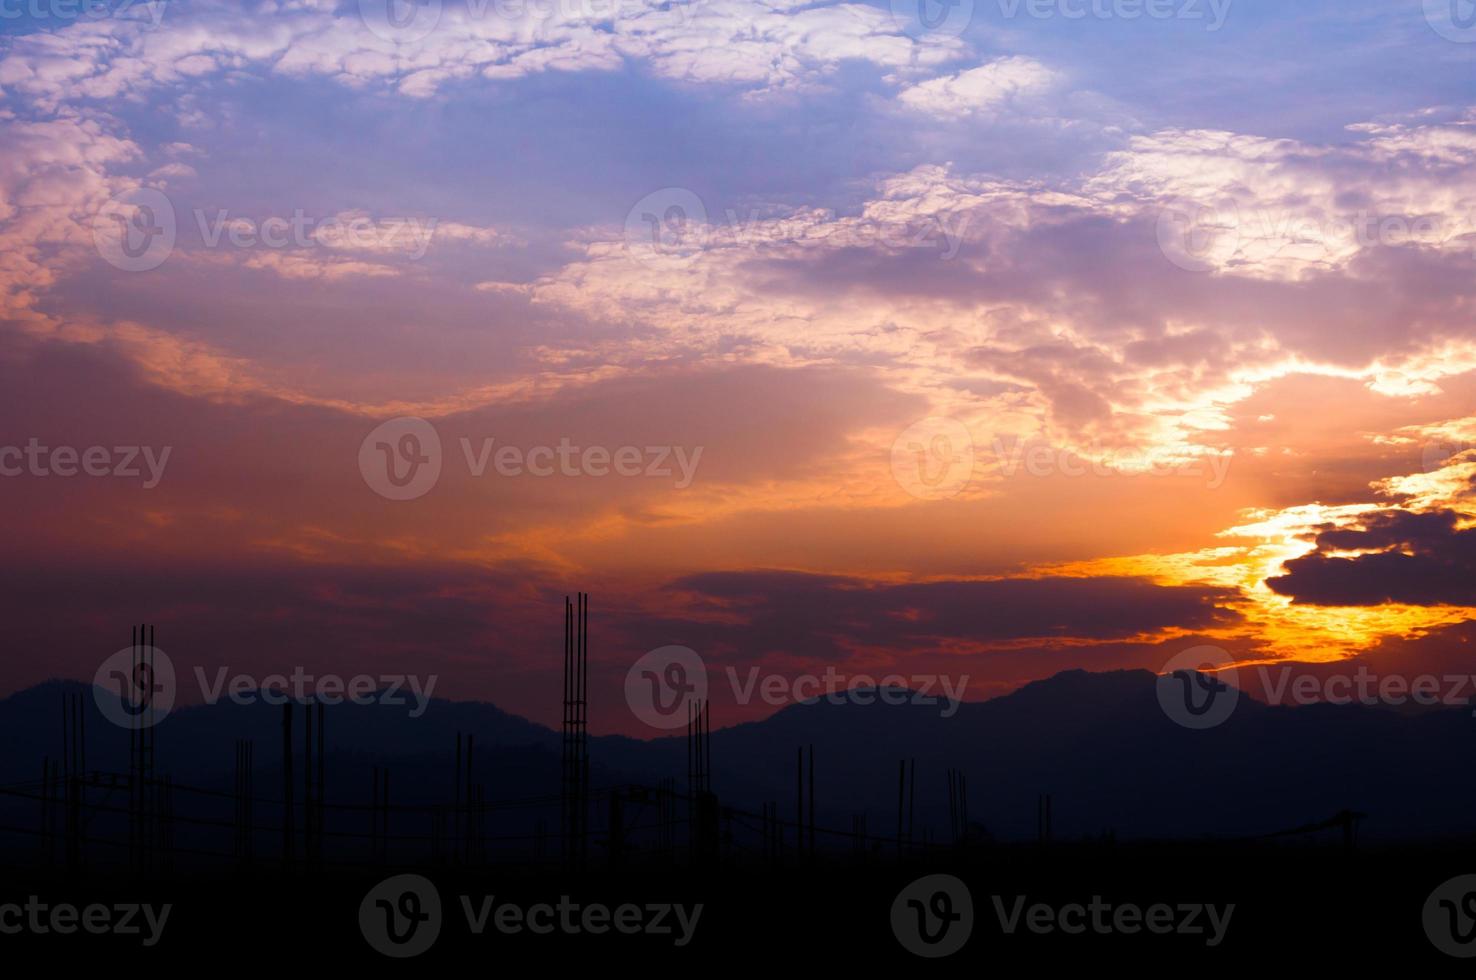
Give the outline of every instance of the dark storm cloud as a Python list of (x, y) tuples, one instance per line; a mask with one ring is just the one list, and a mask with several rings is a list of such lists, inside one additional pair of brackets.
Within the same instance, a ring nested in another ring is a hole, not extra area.
[(0, 575), (0, 613), (4, 614), (14, 659), (8, 664), (10, 679), (23, 685), (55, 675), (89, 680), (104, 658), (128, 644), (130, 623), (155, 623), (160, 646), (184, 675), (199, 667), (212, 674), (220, 667), (257, 676), (301, 666), (310, 673), (454, 673), (464, 685), (492, 663), (510, 656), (533, 630), (530, 613), (555, 608), (555, 589), (531, 567), (483, 570), (460, 567), (356, 567), (334, 564), (295, 567), (265, 562), (252, 567), (184, 566), (158, 561), (142, 549), (132, 567), (13, 568)]
[[(1447, 510), (1425, 513), (1396, 510), (1364, 514), (1359, 528), (1328, 529), (1316, 535), (1316, 552), (1285, 563), (1286, 575), (1269, 579), (1267, 584), (1279, 594), (1292, 596), (1297, 604), (1336, 606), (1370, 606), (1392, 603), (1426, 606), (1476, 604), (1476, 529), (1460, 529), (1456, 526), (1463, 515)], [(1349, 557), (1342, 552), (1361, 552)]]
[(748, 650), (801, 649), (808, 640), (810, 652), (832, 649), (838, 637), (859, 645), (906, 648), (929, 645), (944, 637), (963, 642), (993, 642), (1035, 638), (1072, 638), (1099, 641), (1121, 639), (1169, 628), (1204, 629), (1233, 623), (1239, 616), (1223, 607), (1235, 594), (1229, 590), (1198, 586), (1164, 587), (1136, 578), (1057, 578), (886, 584), (851, 578), (778, 571), (704, 573), (678, 580), (670, 587), (695, 595), (698, 611), (728, 613), (729, 624), (698, 626), (718, 640), (741, 643)]

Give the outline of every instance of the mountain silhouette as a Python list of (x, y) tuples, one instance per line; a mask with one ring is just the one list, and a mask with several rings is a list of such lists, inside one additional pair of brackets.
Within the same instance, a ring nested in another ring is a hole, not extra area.
[[(1414, 714), (1361, 705), (1274, 707), (1242, 697), (1225, 723), (1200, 732), (1179, 726), (1159, 706), (1156, 675), (1143, 671), (1065, 672), (988, 701), (962, 704), (947, 718), (938, 704), (834, 703), (825, 700), (789, 705), (766, 719), (712, 732), (712, 788), (723, 804), (756, 811), (766, 802), (776, 802), (784, 819), (794, 819), (796, 748), (814, 746), (818, 823), (848, 829), (854, 815), (865, 813), (871, 834), (896, 833), (898, 760), (916, 759), (916, 827), (941, 841), (948, 827), (946, 769), (960, 769), (968, 778), (970, 818), (996, 840), (1029, 839), (1035, 835), (1037, 798), (1052, 794), (1055, 837), (1067, 840), (1111, 832), (1120, 838), (1253, 837), (1299, 826), (1346, 809), (1365, 813), (1364, 838), (1428, 839), (1469, 833), (1476, 791), (1464, 770), (1476, 730), (1470, 709), (1455, 706)], [(486, 703), (434, 701), (418, 719), (401, 707), (343, 704), (327, 709), (328, 798), (339, 801), (368, 801), (373, 766), (393, 771), (395, 803), (445, 801), (451, 794), (456, 733), (476, 737), (475, 777), (491, 800), (530, 798), (559, 792), (559, 733)], [(240, 738), (256, 740), (257, 788), (275, 789), (281, 754), (280, 707), (223, 703), (178, 708), (159, 725), (157, 770), (184, 784), (230, 789), (232, 746)], [(62, 693), (85, 693), (89, 770), (126, 770), (128, 732), (105, 721), (85, 684), (54, 680), (0, 700), (0, 779), (8, 785), (38, 778), (43, 756), (60, 757)], [(654, 785), (666, 778), (684, 786), (687, 744), (681, 734), (649, 740), (600, 735), (591, 739), (592, 785)], [(293, 733), (301, 751), (301, 710)]]

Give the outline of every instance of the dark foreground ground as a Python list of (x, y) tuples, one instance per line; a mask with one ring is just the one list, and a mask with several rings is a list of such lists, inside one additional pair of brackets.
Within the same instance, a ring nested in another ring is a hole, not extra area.
[[(342, 969), (398, 970), (476, 967), (494, 975), (501, 958), (518, 971), (538, 962), (566, 968), (785, 970), (800, 964), (828, 967), (995, 970), (1028, 966), (1193, 970), (1314, 968), (1321, 970), (1469, 970), (1476, 961), (1453, 957), (1437, 946), (1476, 956), (1476, 880), (1446, 884), (1476, 870), (1476, 847), (1468, 842), (1439, 847), (1307, 845), (1072, 845), (995, 847), (907, 860), (878, 855), (863, 863), (822, 856), (809, 865), (791, 860), (783, 867), (594, 871), (582, 875), (515, 867), (463, 870), (450, 863), (431, 869), (185, 872), (143, 880), (131, 875), (9, 869), (0, 884), (0, 948), (84, 968), (133, 962), (193, 972), (224, 966), (232, 972), (326, 966)], [(152, 905), (156, 924), (170, 905), (161, 929), (130, 905)]]

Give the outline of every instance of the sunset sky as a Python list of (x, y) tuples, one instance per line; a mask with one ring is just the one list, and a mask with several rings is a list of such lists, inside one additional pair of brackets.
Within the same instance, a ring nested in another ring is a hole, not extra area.
[[(87, 679), (142, 620), (181, 669), (438, 674), (437, 695), (484, 699), (543, 722), (556, 722), (562, 595), (591, 592), (593, 729), (642, 733), (618, 694), (628, 666), (649, 649), (684, 644), (718, 671), (969, 676), (967, 698), (987, 698), (1066, 669), (1160, 668), (1181, 649), (1213, 643), (1246, 662), (1338, 660), (1409, 672), (1469, 669), (1476, 577), (1476, 52), (1476, 22), (1446, 0), (959, 0), (954, 6), (730, 0), (438, 0), (388, 19), (383, 0), (258, 3), (8, 0), (0, 20), (0, 448), (5, 633), (4, 693), (56, 676)], [(382, 422), (419, 417), (440, 442), (438, 477), (414, 499), (392, 499), (374, 476)], [(496, 451), (561, 444), (634, 459), (628, 472), (501, 473)], [(137, 476), (60, 476), (30, 445), (137, 450)], [(765, 715), (715, 694), (715, 725)]]

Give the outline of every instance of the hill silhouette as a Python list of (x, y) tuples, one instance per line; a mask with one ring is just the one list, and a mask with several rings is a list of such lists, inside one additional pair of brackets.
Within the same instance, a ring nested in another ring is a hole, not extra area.
[[(945, 769), (959, 769), (968, 777), (970, 817), (998, 840), (1027, 839), (1035, 834), (1037, 796), (1052, 793), (1056, 837), (1066, 839), (1112, 832), (1121, 838), (1239, 837), (1273, 833), (1349, 809), (1367, 813), (1364, 837), (1424, 840), (1469, 832), (1476, 790), (1463, 771), (1476, 730), (1470, 710), (1458, 707), (1411, 714), (1358, 705), (1274, 707), (1243, 698), (1225, 724), (1199, 732), (1180, 727), (1159, 706), (1153, 673), (1068, 671), (989, 701), (963, 704), (948, 718), (934, 705), (818, 701), (787, 706), (769, 718), (712, 732), (712, 788), (724, 804), (755, 809), (774, 801), (786, 815), (794, 810), (796, 747), (815, 746), (817, 817), (822, 826), (849, 827), (854, 814), (865, 813), (872, 833), (895, 832), (898, 759), (916, 759), (918, 836), (928, 828), (940, 839), (948, 825)], [(456, 732), (476, 736), (475, 775), (493, 801), (558, 793), (559, 733), (487, 703), (436, 701), (417, 719), (401, 708), (346, 704), (328, 709), (328, 796), (341, 802), (368, 798), (372, 766), (393, 768), (396, 802), (440, 801), (450, 793)], [(257, 787), (274, 787), (281, 750), (279, 707), (224, 703), (177, 708), (158, 728), (158, 771), (193, 785), (229, 789), (234, 740), (256, 739)], [(1, 778), (8, 785), (37, 777), (42, 756), (60, 756), (59, 704), (63, 693), (86, 693), (88, 769), (125, 769), (128, 733), (103, 719), (86, 684), (52, 681), (0, 700)], [(646, 741), (620, 736), (590, 738), (594, 786), (685, 780), (686, 741), (679, 735)]]

